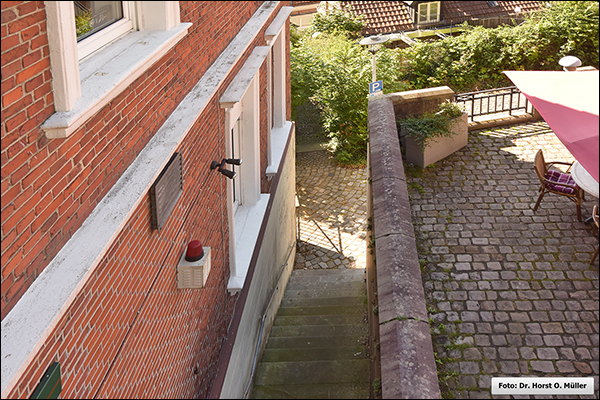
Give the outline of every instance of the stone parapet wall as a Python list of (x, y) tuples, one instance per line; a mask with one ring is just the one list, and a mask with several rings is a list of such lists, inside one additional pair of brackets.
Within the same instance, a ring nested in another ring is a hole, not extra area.
[(376, 267), (381, 366), (381, 385), (383, 398), (440, 398), (440, 393), (426, 306), (412, 221), (410, 205), (396, 126), (396, 118), (393, 99), (388, 95), (371, 98), (369, 104), (370, 158), (370, 182), (368, 186), (368, 197), (372, 196), (372, 215), (375, 250), (374, 254)]
[(447, 86), (438, 87), (399, 92), (384, 95), (382, 96), (393, 101), (393, 108), (396, 118), (402, 118), (411, 115), (420, 115), (428, 112), (437, 111), (439, 104), (448, 101), (454, 101), (455, 92)]

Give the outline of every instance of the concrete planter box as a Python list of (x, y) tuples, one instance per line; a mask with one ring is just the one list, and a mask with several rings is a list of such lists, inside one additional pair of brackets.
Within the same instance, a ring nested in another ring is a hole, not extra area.
[(405, 135), (404, 129), (401, 130), (402, 143), (406, 151), (406, 161), (422, 168), (434, 163), (446, 157), (467, 145), (468, 141), (468, 129), (467, 114), (465, 113), (453, 121), (450, 128), (454, 135), (450, 137), (438, 137), (430, 140), (426, 148), (424, 149), (410, 137)]

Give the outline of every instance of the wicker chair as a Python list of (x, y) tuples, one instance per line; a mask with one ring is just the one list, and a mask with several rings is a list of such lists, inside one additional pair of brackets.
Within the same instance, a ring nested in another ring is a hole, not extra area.
[[(581, 204), (584, 197), (584, 191), (575, 182), (568, 172), (572, 163), (560, 162), (561, 161), (549, 162), (545, 162), (541, 148), (536, 154), (534, 164), (534, 168), (541, 183), (540, 194), (533, 209), (534, 213), (539, 206), (543, 197), (547, 193), (552, 193), (567, 197), (570, 200), (576, 203), (577, 211), (577, 217), (578, 221), (582, 221), (581, 212)], [(569, 165), (566, 173), (553, 169), (548, 168), (556, 164)]]
[[(594, 205), (593, 210), (592, 218), (597, 230), (600, 228), (600, 224), (599, 219), (600, 219), (598, 207), (597, 205)], [(594, 253), (590, 262), (590, 264), (592, 264), (598, 256), (600, 248), (600, 244), (596, 249)]]

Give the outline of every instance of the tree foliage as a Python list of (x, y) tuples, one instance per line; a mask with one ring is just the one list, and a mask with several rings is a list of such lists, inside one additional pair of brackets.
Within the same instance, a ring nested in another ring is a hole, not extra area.
[(549, 2), (541, 12), (530, 15), (523, 23), (515, 27), (505, 25), (490, 30), (479, 26), (471, 29), (467, 24), (462, 25), (470, 31), (462, 35), (429, 42), (419, 42), (413, 47), (402, 50), (405, 59), (409, 60), (404, 71), (404, 76), (416, 89), (443, 85), (447, 85), (457, 92), (478, 90), (511, 85), (502, 70), (559, 70), (558, 60), (566, 55), (574, 55), (582, 60), (583, 65), (590, 65), (598, 68), (598, 3), (590, 1)]
[[(348, 39), (344, 33), (335, 32), (316, 36), (306, 35), (291, 50), (292, 86), (292, 106), (296, 107), (307, 101), (314, 101), (321, 111), (324, 131), (329, 135), (337, 160), (344, 164), (364, 164), (366, 160), (367, 124), (367, 115), (369, 83), (372, 79), (372, 56), (367, 49)], [(400, 80), (400, 66), (399, 53), (389, 49), (382, 48), (377, 54), (377, 79), (383, 80), (385, 91), (389, 93), (406, 90), (407, 86)]]
[[(336, 33), (342, 33), (352, 38), (360, 37), (361, 31), (365, 27), (364, 16), (362, 15), (357, 15), (351, 12), (351, 5), (342, 8), (338, 5), (333, 4), (330, 8), (326, 8), (321, 12), (314, 14), (312, 20), (312, 29), (316, 32), (329, 34)], [(338, 2), (330, 2), (333, 3), (340, 3)]]
[[(469, 31), (461, 35), (434, 41), (420, 41), (415, 45), (403, 50), (383, 48), (377, 53), (377, 79), (383, 80), (385, 93), (447, 85), (457, 93), (513, 85), (502, 72), (506, 70), (561, 70), (557, 60), (568, 54), (579, 57), (584, 64), (598, 68), (598, 3), (590, 1), (551, 2), (540, 12), (529, 17), (519, 26), (502, 26), (492, 29), (465, 26)], [(334, 10), (322, 16), (316, 16), (314, 29), (294, 34), (291, 51), (292, 103), (293, 110), (307, 101), (313, 101), (321, 111), (325, 130), (331, 139), (337, 159), (343, 164), (357, 164), (366, 161), (368, 86), (372, 79), (372, 55), (353, 38), (353, 33), (359, 32), (359, 24), (350, 23), (352, 15), (343, 10)]]

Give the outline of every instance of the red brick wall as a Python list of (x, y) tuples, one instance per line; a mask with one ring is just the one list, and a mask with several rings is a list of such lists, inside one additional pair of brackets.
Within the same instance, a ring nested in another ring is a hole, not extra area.
[(259, 94), (260, 122), (259, 142), (261, 155), (260, 158), (261, 193), (269, 193), (270, 181), (266, 178), (266, 169), (268, 165), (268, 142), (271, 129), (269, 125), (268, 94), (267, 88), (268, 80), (268, 69), (269, 57), (267, 57), (263, 63), (259, 71), (259, 84), (261, 89)]
[(259, 6), (261, 2), (184, 2), (181, 8), (181, 21), (195, 23), (188, 34), (176, 48), (94, 116), (68, 139), (46, 139), (40, 124), (53, 113), (50, 67), (43, 2), (2, 2), (2, 149), (1, 153), (2, 205), (2, 283), (1, 296), (2, 318), (6, 315), (33, 281), (68, 240), (169, 115)]
[[(161, 233), (151, 230), (148, 199), (140, 204), (79, 294), (27, 368), (9, 397), (29, 397), (47, 368), (54, 360), (61, 363), (63, 389), (61, 397), (153, 397), (186, 398), (207, 397), (236, 297), (229, 296), (226, 287), (229, 276), (226, 180), (209, 169), (210, 161), (220, 159), (225, 152), (224, 111), (219, 107), (218, 100), (255, 45), (265, 45), (262, 33), (254, 41), (204, 111), (178, 150), (183, 154), (184, 191)], [(2, 2), (2, 231), (2, 318), (6, 315), (33, 281), (77, 229), (179, 103), (262, 2), (190, 2), (181, 4), (181, 21), (194, 23), (186, 37), (170, 52), (67, 139), (46, 139), (39, 125), (54, 112), (43, 2)], [(207, 286), (200, 290), (176, 290), (176, 265), (188, 242), (197, 239), (212, 250), (212, 267)], [(266, 91), (266, 77), (261, 69), (261, 99)], [(266, 104), (261, 100), (261, 118), (266, 117)], [(261, 122), (261, 141), (265, 139)]]
[(1, 77), (2, 96), (1, 131), (1, 207), (2, 273), (1, 298), (2, 318), (31, 283), (39, 272), (38, 268), (44, 261), (44, 250), (55, 247), (54, 236), (48, 231), (59, 217), (53, 212), (59, 205), (49, 192), (51, 188), (51, 173), (59, 171), (60, 167), (54, 164), (57, 158), (56, 146), (40, 145), (36, 133), (40, 124), (53, 113), (53, 98), (51, 84), (49, 50), (47, 42), (45, 14), (43, 2), (14, 2), (6, 1), (1, 3)]

